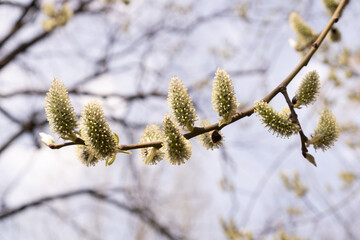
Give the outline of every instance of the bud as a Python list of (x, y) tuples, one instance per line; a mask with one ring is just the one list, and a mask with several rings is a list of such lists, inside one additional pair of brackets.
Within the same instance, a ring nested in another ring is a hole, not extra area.
[(322, 1), (326, 8), (329, 14), (329, 15), (333, 15), (337, 8), (339, 3), (337, 2), (339, 1), (333, 0), (322, 0)]
[(89, 147), (84, 145), (77, 145), (75, 150), (78, 158), (81, 162), (82, 163), (89, 167), (90, 166), (95, 166), (96, 164), (99, 160), (95, 155), (96, 155), (92, 148)]
[(107, 122), (104, 117), (104, 114), (101, 105), (95, 100), (88, 103), (84, 108), (82, 112), (82, 118), (81, 135), (86, 144), (94, 153), (96, 158), (102, 159), (109, 158), (113, 157), (117, 151), (116, 147), (117, 141), (115, 134), (111, 131)]
[(186, 88), (183, 83), (178, 77), (174, 76), (171, 80), (169, 85), (168, 94), (168, 98), (167, 100), (172, 110), (173, 115), (179, 124), (181, 126), (191, 131), (192, 131), (196, 117), (196, 111), (189, 95)]
[(48, 121), (51, 129), (54, 134), (58, 134), (61, 138), (66, 139), (74, 140), (76, 137), (74, 132), (78, 125), (78, 119), (71, 104), (69, 96), (67, 91), (65, 87), (59, 79), (53, 79), (49, 90), (45, 99), (45, 109)]
[(298, 39), (298, 44), (302, 46), (305, 46), (312, 42), (317, 38), (317, 34), (296, 12), (292, 12), (289, 17), (290, 26), (292, 27), (296, 34)]
[(39, 134), (41, 138), (41, 140), (45, 145), (49, 146), (50, 144), (54, 144), (55, 141), (54, 141), (53, 137), (42, 132), (39, 133)]
[[(164, 154), (158, 149), (153, 147), (148, 147), (150, 148), (142, 148), (140, 151), (140, 156), (142, 160), (145, 164), (151, 165), (155, 165), (163, 159)], [(140, 140), (140, 143), (145, 143), (157, 141), (162, 141), (163, 137), (163, 136), (162, 132), (160, 128), (157, 124), (151, 124), (146, 127), (146, 128), (143, 133)]]
[(299, 46), (298, 42), (297, 42), (293, 39), (289, 38), (291, 39), (288, 39), (288, 42), (290, 46), (291, 47), (296, 50), (298, 51), (301, 47), (302, 46)]
[(316, 168), (317, 165), (315, 159), (311, 154), (307, 153), (306, 152), (305, 157), (311, 164), (313, 164)]
[[(207, 132), (198, 136), (198, 138), (201, 142), (203, 146), (207, 149), (212, 149), (210, 150), (221, 148), (219, 147), (223, 145), (223, 137), (219, 131), (213, 130), (215, 131)], [(207, 120), (203, 120), (200, 124), (201, 127), (205, 127), (210, 125), (210, 122)]]
[(313, 144), (314, 148), (317, 149), (321, 149), (324, 151), (332, 147), (337, 139), (339, 135), (339, 127), (337, 121), (335, 117), (331, 111), (327, 109), (326, 109), (321, 112), (317, 127), (315, 130), (313, 135), (312, 133), (312, 139), (308, 140), (308, 144)]
[(289, 118), (286, 114), (280, 114), (275, 111), (267, 102), (261, 101), (256, 101), (255, 104), (255, 110), (254, 110), (257, 114), (257, 115), (261, 117), (261, 123), (265, 124), (267, 128), (272, 131), (272, 133), (278, 135), (276, 136), (285, 137), (289, 137), (299, 131), (299, 127), (297, 124), (293, 124)]
[(172, 165), (178, 164), (179, 165), (186, 162), (183, 160), (188, 160), (191, 155), (191, 147), (190, 143), (181, 133), (179, 128), (177, 124), (171, 120), (170, 116), (166, 115), (163, 121), (164, 141), (164, 149), (166, 157)]
[(341, 41), (341, 34), (339, 30), (337, 28), (333, 27), (332, 27), (328, 36), (328, 37), (331, 43), (332, 42), (337, 42)]
[(233, 116), (236, 114), (237, 108), (237, 101), (235, 95), (234, 88), (231, 80), (229, 76), (225, 70), (218, 68), (215, 77), (213, 84), (212, 94), (212, 98), (213, 108), (218, 114), (218, 116), (223, 117), (222, 122), (227, 123), (231, 121)]
[(295, 105), (294, 106), (294, 107), (298, 107), (302, 105), (306, 106), (314, 102), (315, 102), (316, 98), (319, 93), (320, 85), (319, 76), (315, 69), (312, 71), (307, 73), (303, 79), (295, 95), (297, 100)]

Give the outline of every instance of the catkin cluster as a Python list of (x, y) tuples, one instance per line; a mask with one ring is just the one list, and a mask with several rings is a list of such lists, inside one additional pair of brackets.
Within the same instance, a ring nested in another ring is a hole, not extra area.
[[(302, 19), (298, 13), (292, 12), (289, 16), (289, 22), (291, 27), (297, 35), (297, 41), (292, 40), (294, 39), (289, 39), (289, 44), (296, 50), (301, 52), (304, 50), (308, 49), (318, 36), (314, 30)], [(323, 3), (329, 15), (333, 15), (340, 3), (336, 0), (322, 0)], [(336, 27), (332, 27), (328, 35), (328, 40), (331, 42), (339, 42), (341, 39), (341, 33)]]
[[(118, 152), (128, 153), (116, 146), (119, 142), (118, 136), (112, 132), (106, 120), (100, 103), (96, 101), (91, 101), (83, 107), (80, 127), (80, 131), (76, 130), (79, 124), (66, 89), (59, 79), (54, 79), (51, 85), (45, 101), (45, 109), (51, 129), (62, 138), (66, 140), (71, 140), (75, 143), (85, 143), (76, 148), (77, 155), (81, 162), (87, 166), (93, 166), (101, 160), (106, 160), (106, 165), (112, 165)], [(197, 114), (186, 87), (178, 77), (173, 77), (169, 83), (168, 102), (173, 116), (165, 115), (161, 127), (155, 124), (148, 125), (141, 136), (140, 144), (158, 142), (150, 147), (145, 147), (140, 150), (140, 156), (144, 163), (150, 165), (155, 165), (165, 157), (172, 165), (181, 165), (191, 157), (191, 144), (181, 131), (180, 126), (191, 131), (208, 128), (211, 122), (204, 120), (200, 123), (200, 128), (195, 129)], [(225, 70), (219, 68), (216, 73), (213, 85), (212, 99), (213, 107), (222, 119), (217, 127), (212, 127), (210, 131), (201, 134), (197, 136), (205, 148), (213, 150), (222, 146), (224, 138), (220, 132), (221, 124), (230, 123), (237, 110), (237, 103), (232, 82)], [(290, 109), (286, 107), (279, 113), (265, 101), (256, 101), (254, 105), (254, 111), (261, 118), (261, 122), (274, 134), (280, 137), (288, 137), (299, 132), (300, 128), (297, 121), (292, 118)], [(328, 110), (324, 110), (321, 114), (317, 128), (307, 144), (325, 150), (331, 147), (337, 139), (339, 132), (335, 116)], [(314, 102), (319, 92), (319, 76), (316, 71), (311, 71), (303, 79), (293, 100), (293, 106), (298, 107), (302, 105), (306, 106)], [(54, 146), (54, 141), (51, 136), (41, 133), (42, 141), (49, 146)], [(306, 158), (315, 164), (312, 156), (306, 153)]]
[(43, 20), (42, 24), (45, 31), (51, 31), (56, 28), (62, 26), (66, 25), (66, 24), (73, 16), (73, 12), (70, 8), (68, 4), (66, 3), (63, 4), (60, 10), (56, 10), (55, 5), (54, 3), (47, 3), (42, 6), (42, 10), (44, 14), (48, 17), (47, 19)]
[[(155, 165), (165, 157), (172, 165), (181, 165), (191, 157), (191, 145), (188, 139), (196, 135), (206, 149), (215, 149), (222, 146), (224, 138), (220, 131), (225, 126), (238, 119), (237, 110), (239, 105), (236, 98), (233, 83), (228, 73), (223, 68), (217, 68), (212, 87), (212, 107), (220, 118), (219, 124), (213, 125), (207, 120), (201, 121), (200, 127), (196, 127), (197, 115), (196, 110), (187, 89), (182, 81), (176, 76), (172, 77), (169, 84), (167, 101), (171, 110), (171, 116), (166, 114), (161, 127), (155, 124), (148, 125), (142, 135), (140, 141), (141, 147), (140, 156), (144, 163), (150, 165)], [(81, 162), (87, 166), (93, 166), (101, 160), (106, 160), (106, 165), (113, 163), (118, 152), (129, 153), (121, 150), (125, 146), (118, 146), (119, 138), (110, 128), (106, 120), (100, 102), (92, 101), (85, 105), (83, 109), (80, 124), (70, 101), (67, 90), (60, 80), (54, 78), (45, 99), (45, 110), (52, 132), (59, 135), (62, 139), (73, 141), (63, 145), (83, 144), (76, 147), (77, 155)], [(315, 149), (326, 150), (333, 146), (339, 134), (339, 128), (335, 117), (327, 108), (321, 113), (318, 124), (310, 140), (303, 134), (294, 108), (298, 108), (314, 103), (319, 94), (320, 84), (318, 73), (314, 70), (308, 73), (303, 79), (291, 103), (286, 92), (286, 86), (282, 86), (281, 90), (287, 100), (288, 106), (279, 113), (265, 101), (256, 101), (254, 105), (254, 112), (261, 118), (261, 122), (275, 135), (281, 137), (287, 137), (300, 132), (303, 148), (303, 156), (315, 165), (314, 157), (308, 153), (305, 144), (313, 145)], [(290, 44), (298, 51), (306, 50), (316, 39), (318, 35), (301, 17), (298, 13), (292, 12), (289, 17), (289, 22), (297, 37), (297, 41), (291, 40)], [(73, 12), (67, 3), (62, 4), (61, 9), (56, 9), (55, 4), (43, 4), (42, 11), (47, 17), (43, 22), (44, 31), (51, 31), (56, 28), (64, 25), (73, 17)], [(339, 5), (338, 0), (322, 0), (329, 14), (334, 14)], [(337, 28), (332, 27), (329, 36), (329, 41), (336, 42), (341, 40), (341, 34)], [(57, 148), (54, 140), (51, 136), (41, 133), (42, 140), (48, 147)], [(191, 132), (184, 135), (180, 128)], [(129, 4), (130, 0), (123, 0), (124, 4)], [(104, 0), (110, 4), (115, 0)]]
[[(153, 147), (144, 148), (140, 152), (140, 156), (145, 164), (156, 164), (165, 156), (170, 163), (180, 165), (190, 158), (191, 154), (191, 146), (189, 140), (185, 138), (179, 127), (193, 132), (197, 118), (196, 110), (188, 93), (187, 89), (183, 83), (178, 77), (174, 76), (170, 81), (167, 100), (170, 107), (172, 116), (166, 115), (162, 124), (162, 129), (155, 125), (149, 125), (145, 130), (139, 143), (145, 143), (155, 141), (161, 141), (163, 146), (160, 150)], [(222, 119), (219, 123), (229, 123), (234, 115), (236, 114), (237, 106), (234, 89), (231, 79), (224, 69), (219, 68), (216, 73), (213, 85), (212, 99), (213, 107), (218, 114)], [(223, 137), (218, 129), (201, 134), (198, 138), (206, 149), (215, 149), (220, 147), (223, 143)], [(200, 123), (200, 127), (206, 127), (210, 125), (209, 120), (204, 120)]]
[[(104, 117), (104, 114), (101, 105), (96, 101), (91, 101), (84, 107), (81, 118), (80, 131), (76, 129), (79, 127), (78, 120), (70, 101), (67, 90), (60, 80), (54, 78), (45, 99), (45, 109), (48, 121), (53, 133), (58, 135), (65, 140), (70, 140), (76, 142), (80, 138), (86, 143), (83, 145), (77, 146), (76, 151), (78, 157), (82, 163), (88, 166), (93, 166), (100, 160), (108, 160), (115, 157), (117, 152), (118, 136), (110, 130), (109, 126)], [(40, 133), (43, 142), (48, 146), (55, 143), (52, 137), (43, 133)]]

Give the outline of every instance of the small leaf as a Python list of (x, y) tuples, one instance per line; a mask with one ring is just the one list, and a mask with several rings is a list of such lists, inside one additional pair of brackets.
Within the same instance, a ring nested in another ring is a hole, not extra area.
[(114, 132), (113, 132), (115, 139), (116, 144), (119, 144), (119, 136)]
[(133, 153), (129, 151), (120, 150), (117, 152), (131, 155)]
[(317, 165), (315, 161), (315, 158), (310, 154), (306, 153), (306, 159), (312, 164), (316, 167), (317, 167)]
[(106, 160), (106, 162), (105, 166), (109, 166), (112, 165), (116, 158), (116, 155), (114, 155), (109, 162), (109, 159), (111, 158), (107, 158)]

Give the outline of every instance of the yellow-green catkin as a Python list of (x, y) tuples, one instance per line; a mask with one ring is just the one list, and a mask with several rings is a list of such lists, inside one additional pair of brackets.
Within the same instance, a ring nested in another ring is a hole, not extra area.
[(356, 172), (350, 171), (342, 171), (344, 172), (340, 172), (339, 175), (340, 178), (343, 182), (343, 186), (344, 188), (348, 187), (356, 180), (357, 176), (355, 173)]
[(89, 167), (90, 166), (95, 166), (96, 164), (99, 160), (100, 159), (96, 157), (96, 155), (95, 151), (91, 148), (87, 146), (83, 145), (77, 145), (76, 150), (75, 149), (78, 158), (83, 164)]
[(308, 188), (302, 183), (300, 179), (299, 174), (296, 170), (294, 173), (294, 177), (292, 179), (289, 177), (283, 172), (280, 173), (280, 176), (285, 186), (289, 191), (293, 191), (294, 192), (296, 196), (301, 197), (305, 196), (308, 191)]
[(234, 219), (230, 219), (229, 221), (226, 221), (222, 219), (220, 219), (223, 230), (228, 240), (255, 240), (251, 231), (246, 231), (238, 228), (235, 223)]
[(280, 114), (273, 109), (267, 102), (261, 101), (256, 101), (255, 104), (255, 108), (254, 112), (261, 118), (261, 123), (265, 124), (266, 127), (274, 134), (279, 137), (289, 137), (299, 131), (299, 126), (295, 124), (292, 123), (291, 119), (284, 114)]
[[(221, 148), (219, 147), (223, 145), (223, 141), (224, 137), (222, 136), (220, 131), (214, 130), (215, 131), (207, 132), (198, 136), (198, 138), (201, 142), (203, 146), (207, 149), (212, 149), (210, 150)], [(201, 127), (206, 127), (210, 125), (210, 122), (207, 120), (203, 120), (200, 124)]]
[(57, 11), (54, 3), (47, 3), (42, 6), (42, 10), (45, 15), (47, 15), (47, 19), (43, 20), (42, 24), (45, 31), (51, 31), (56, 28), (62, 26), (66, 25), (66, 24), (73, 16), (73, 12), (67, 3), (64, 3), (61, 8), (61, 9)]
[(337, 8), (339, 4), (339, 2), (335, 0), (322, 0), (323, 3), (326, 8), (328, 13), (330, 14), (328, 15), (333, 15)]
[(295, 235), (290, 235), (286, 233), (282, 230), (281, 229), (279, 230), (278, 231), (277, 235), (274, 236), (273, 240), (307, 240), (304, 238), (300, 238), (299, 236)]
[(106, 120), (101, 106), (98, 101), (94, 100), (85, 105), (82, 114), (81, 135), (87, 146), (95, 153), (95, 157), (101, 159), (111, 158), (116, 154), (117, 150), (116, 148), (117, 142), (116, 138), (114, 134), (110, 129), (108, 124)]
[(187, 91), (187, 89), (183, 83), (178, 77), (174, 76), (171, 80), (169, 86), (168, 92), (168, 96), (167, 100), (169, 105), (172, 110), (173, 115), (180, 126), (190, 131), (194, 130), (193, 129), (194, 123), (196, 119), (196, 111), (191, 99)]
[[(161, 150), (158, 149), (153, 147), (148, 147), (150, 148), (144, 148), (140, 149), (140, 157), (145, 164), (150, 165), (155, 165), (162, 160), (163, 160), (164, 154)], [(146, 127), (140, 139), (140, 143), (145, 143), (157, 141), (162, 141), (163, 139), (163, 135), (162, 131), (158, 125), (156, 124), (151, 124)]]
[(218, 68), (215, 74), (215, 78), (213, 84), (212, 95), (212, 99), (213, 109), (217, 112), (219, 116), (223, 118), (221, 122), (226, 123), (231, 122), (232, 118), (236, 113), (238, 104), (235, 95), (235, 93), (232, 81), (229, 76), (229, 75), (224, 69)]
[(163, 122), (163, 126), (164, 138), (163, 146), (167, 160), (174, 165), (178, 165), (182, 164), (191, 157), (191, 147), (190, 143), (182, 134), (176, 122), (173, 121), (169, 115), (165, 115)]
[(49, 90), (45, 99), (45, 109), (48, 121), (51, 129), (54, 134), (58, 134), (61, 138), (65, 139), (76, 140), (75, 131), (78, 125), (78, 119), (75, 113), (73, 108), (66, 88), (59, 79), (53, 79)]
[(316, 70), (315, 70), (308, 72), (303, 79), (295, 95), (296, 97), (296, 102), (294, 106), (294, 107), (298, 107), (302, 105), (306, 106), (313, 103), (316, 99), (319, 93), (320, 85), (319, 75), (318, 74)]
[(321, 112), (321, 113), (319, 118), (317, 127), (312, 135), (312, 139), (309, 140), (308, 143), (313, 145), (315, 149), (321, 149), (324, 151), (332, 147), (337, 139), (339, 135), (339, 127), (336, 118), (330, 110), (326, 109)]
[(317, 34), (316, 33), (296, 12), (292, 12), (289, 17), (289, 19), (290, 25), (295, 32), (297, 36), (298, 40), (298, 47), (302, 48), (313, 42), (317, 38)]

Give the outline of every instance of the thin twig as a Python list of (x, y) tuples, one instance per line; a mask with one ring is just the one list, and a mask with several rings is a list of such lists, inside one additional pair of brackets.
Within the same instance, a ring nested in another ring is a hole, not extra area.
[(306, 159), (311, 163), (316, 166), (317, 166), (315, 160), (311, 159), (313, 158), (308, 158), (308, 150), (306, 146), (306, 143), (308, 139), (303, 132), (302, 129), (301, 125), (299, 121), (296, 113), (292, 103), (289, 97), (287, 92), (286, 87), (282, 87), (280, 91), (283, 95), (288, 105), (291, 112), (291, 119), (292, 123), (297, 124), (299, 127), (299, 133), (301, 141), (301, 146), (302, 154), (304, 157)]
[(106, 194), (101, 191), (90, 189), (80, 189), (82, 190), (77, 190), (45, 197), (41, 198), (37, 200), (26, 203), (18, 207), (12, 209), (8, 209), (0, 213), (0, 221), (15, 215), (27, 209), (35, 207), (41, 206), (47, 203), (62, 199), (67, 199), (72, 198), (78, 196), (87, 195), (99, 200), (106, 202), (112, 205), (129, 213), (137, 216), (141, 219), (160, 234), (164, 236), (169, 239), (173, 240), (184, 239), (182, 236), (178, 236), (171, 232), (169, 227), (163, 225), (149, 212), (147, 208), (142, 208), (135, 206), (130, 206), (111, 198)]
[(48, 144), (49, 148), (54, 149), (59, 149), (66, 146), (77, 145), (84, 145), (85, 143), (82, 139), (78, 138), (75, 141), (62, 143), (60, 144)]

